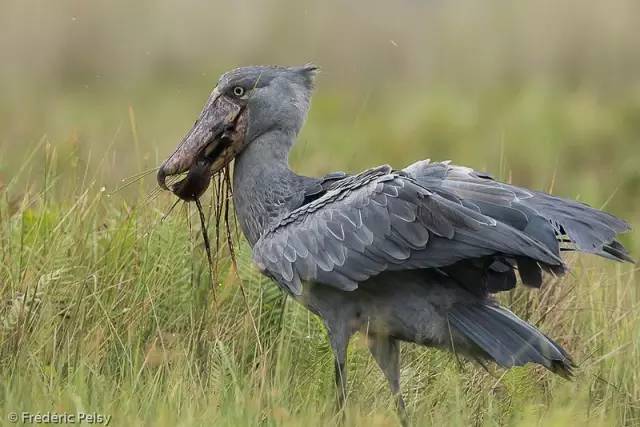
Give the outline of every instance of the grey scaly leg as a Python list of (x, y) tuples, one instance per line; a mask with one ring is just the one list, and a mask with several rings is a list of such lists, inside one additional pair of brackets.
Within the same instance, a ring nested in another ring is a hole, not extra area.
[(344, 328), (334, 328), (328, 325), (327, 324), (327, 329), (331, 346), (333, 350), (335, 359), (335, 380), (337, 396), (337, 409), (340, 413), (343, 411), (347, 395), (347, 383), (346, 360), (347, 351), (350, 335)]
[(408, 426), (408, 421), (404, 401), (400, 389), (400, 374), (399, 351), (399, 345), (398, 341), (391, 337), (387, 336), (373, 335), (369, 335), (368, 340), (368, 345), (371, 353), (387, 379), (392, 393), (394, 397), (398, 414), (401, 422), (403, 426)]

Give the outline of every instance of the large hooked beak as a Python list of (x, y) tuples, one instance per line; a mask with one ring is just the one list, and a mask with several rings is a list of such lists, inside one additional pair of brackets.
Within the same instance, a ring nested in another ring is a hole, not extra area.
[(200, 168), (204, 162), (208, 165), (210, 172), (214, 174), (228, 164), (244, 147), (246, 124), (246, 107), (223, 95), (216, 88), (212, 93), (193, 127), (187, 134), (174, 152), (160, 167), (157, 174), (158, 185), (167, 191), (166, 177), (182, 173), (190, 170), (198, 163)]

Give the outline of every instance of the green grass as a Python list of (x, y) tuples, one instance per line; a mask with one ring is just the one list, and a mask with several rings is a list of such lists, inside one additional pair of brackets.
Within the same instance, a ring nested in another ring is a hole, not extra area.
[[(5, 424), (8, 412), (96, 412), (113, 415), (111, 425), (188, 426), (211, 425), (321, 426), (335, 424), (332, 357), (320, 321), (284, 296), (251, 267), (248, 246), (240, 243), (238, 275), (232, 269), (225, 244), (219, 249), (215, 293), (211, 288), (195, 209), (179, 208), (163, 223), (160, 219), (172, 201), (168, 195), (148, 196), (154, 186), (152, 178), (111, 195), (121, 179), (158, 163), (191, 122), (206, 94), (205, 84), (184, 89), (180, 94), (158, 93), (151, 84), (128, 96), (103, 90), (40, 93), (42, 104), (23, 99), (24, 112), (0, 116), (2, 153), (0, 169), (0, 414)], [(640, 208), (640, 93), (631, 91), (618, 97), (534, 86), (470, 94), (437, 87), (426, 96), (377, 93), (362, 96), (330, 91), (319, 96), (291, 162), (299, 171), (318, 174), (334, 169), (353, 170), (387, 162), (399, 167), (421, 158), (446, 159), (484, 169), (504, 179), (603, 205), (638, 227)], [(448, 353), (406, 345), (402, 348), (402, 386), (414, 425), (640, 425), (640, 290), (635, 266), (615, 264), (586, 256), (569, 258), (573, 271), (562, 279), (549, 281), (540, 292), (522, 289), (499, 297), (515, 311), (566, 346), (580, 366), (572, 383), (536, 367), (486, 371), (468, 362), (461, 365)], [(397, 424), (387, 386), (360, 337), (350, 345), (347, 425), (384, 426)], [(640, 252), (639, 240), (632, 234), (622, 238), (637, 257)], [(31, 126), (15, 119), (29, 115)]]

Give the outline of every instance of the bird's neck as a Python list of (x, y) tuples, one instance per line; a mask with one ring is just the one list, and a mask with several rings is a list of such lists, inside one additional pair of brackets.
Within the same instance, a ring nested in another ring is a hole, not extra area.
[(251, 141), (243, 151), (235, 159), (233, 178), (233, 196), (236, 213), (243, 232), (252, 247), (264, 231), (276, 220), (297, 207), (307, 178), (298, 175), (291, 171), (288, 164), (288, 153), (293, 144), (295, 134), (278, 130), (274, 130), (258, 137)]

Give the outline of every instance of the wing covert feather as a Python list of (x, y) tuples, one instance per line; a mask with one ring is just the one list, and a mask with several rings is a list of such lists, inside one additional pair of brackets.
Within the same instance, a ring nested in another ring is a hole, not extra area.
[(475, 206), (481, 213), (513, 226), (546, 246), (554, 253), (559, 252), (559, 242), (563, 243), (563, 250), (577, 250), (623, 261), (633, 261), (626, 250), (616, 239), (616, 235), (630, 230), (629, 224), (612, 215), (579, 202), (495, 181), (490, 176), (466, 167), (452, 165), (447, 162), (432, 163), (425, 159), (409, 166), (403, 170), (426, 188), (446, 197), (457, 198), (466, 206)]
[(395, 172), (388, 166), (381, 166), (333, 182), (324, 194), (286, 215), (264, 233), (253, 248), (253, 256), (257, 266), (295, 294), (301, 294), (303, 281), (311, 281), (328, 285), (347, 291), (357, 289), (358, 283), (387, 270), (403, 270), (446, 266), (461, 260), (496, 254), (530, 258), (537, 262), (562, 267), (562, 262), (559, 257), (539, 242), (527, 236), (513, 227), (465, 206), (454, 198), (444, 197), (430, 190), (404, 172)]

